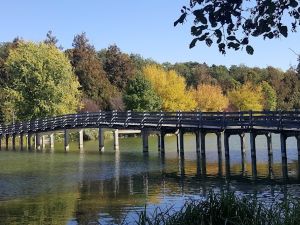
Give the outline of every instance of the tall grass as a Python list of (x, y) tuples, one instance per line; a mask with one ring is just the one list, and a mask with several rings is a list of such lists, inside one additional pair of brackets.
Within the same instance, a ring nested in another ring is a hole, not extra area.
[(300, 201), (290, 198), (284, 201), (276, 201), (271, 204), (264, 204), (261, 200), (259, 201), (254, 197), (239, 197), (232, 192), (217, 194), (211, 192), (205, 199), (197, 201), (187, 201), (179, 211), (175, 211), (171, 209), (165, 210), (156, 209), (153, 213), (149, 214), (146, 209), (138, 214), (138, 218), (134, 223), (138, 225), (300, 225)]

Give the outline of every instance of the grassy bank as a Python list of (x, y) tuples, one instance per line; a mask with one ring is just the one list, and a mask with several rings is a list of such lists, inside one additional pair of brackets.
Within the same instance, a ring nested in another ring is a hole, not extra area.
[(262, 199), (258, 201), (255, 197), (239, 197), (232, 193), (226, 193), (218, 194), (210, 193), (205, 199), (198, 201), (187, 201), (183, 207), (178, 212), (171, 209), (166, 210), (162, 210), (158, 208), (151, 214), (147, 213), (146, 207), (143, 212), (139, 213), (139, 217), (137, 221), (134, 222), (139, 225), (300, 225), (300, 201), (291, 198), (285, 201), (276, 201), (275, 203), (265, 204)]

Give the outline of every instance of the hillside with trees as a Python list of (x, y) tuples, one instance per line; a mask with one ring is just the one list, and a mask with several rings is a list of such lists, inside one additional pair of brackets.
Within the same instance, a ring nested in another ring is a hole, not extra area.
[(286, 71), (278, 70), (275, 65), (266, 68), (250, 67), (243, 65), (233, 65), (228, 68), (222, 65), (209, 65), (198, 62), (184, 62), (172, 64), (167, 62), (161, 64), (150, 59), (145, 59), (137, 54), (129, 54), (122, 52), (118, 46), (112, 45), (104, 49), (97, 50), (89, 41), (85, 33), (75, 35), (71, 49), (65, 49), (61, 46), (57, 46), (58, 40), (52, 33), (48, 32), (46, 39), (38, 43), (27, 41), (17, 38), (10, 42), (0, 43), (0, 120), (6, 122), (19, 121), (77, 112), (105, 110), (163, 111), (197, 111), (270, 110), (291, 110), (300, 108), (300, 64)]

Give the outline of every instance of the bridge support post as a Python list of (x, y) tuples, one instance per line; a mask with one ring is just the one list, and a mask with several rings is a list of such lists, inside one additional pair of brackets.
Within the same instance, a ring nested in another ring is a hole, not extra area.
[(5, 137), (6, 141), (5, 139), (6, 143), (6, 151), (8, 151), (9, 141), (9, 136), (8, 133)]
[(256, 133), (252, 132), (250, 132), (250, 139), (251, 155), (251, 160), (252, 172), (252, 176), (255, 180), (257, 176), (257, 170), (256, 153), (256, 135), (257, 137)]
[(98, 131), (98, 138), (99, 152), (104, 152), (104, 132), (103, 128), (99, 128)]
[(201, 140), (201, 152), (202, 168), (202, 174), (204, 174), (205, 176), (206, 172), (206, 155), (205, 138), (206, 134), (205, 132), (201, 132), (200, 138)]
[(51, 152), (54, 148), (54, 133), (52, 133), (49, 135), (50, 141), (50, 146)]
[(69, 132), (66, 128), (64, 131), (64, 148), (65, 152), (68, 152), (69, 150)]
[(160, 142), (161, 152), (165, 152), (165, 134), (162, 130), (160, 133)]
[(221, 136), (221, 132), (217, 132), (216, 134), (217, 138), (217, 142), (218, 158), (218, 174), (221, 175), (222, 175), (222, 147)]
[(240, 134), (239, 135), (240, 139), (241, 151), (241, 158), (242, 168), (242, 172), (245, 173), (245, 160), (246, 156), (245, 158), (246, 153), (245, 144), (245, 135), (246, 134), (242, 133)]
[(281, 148), (282, 164), (282, 171), (283, 179), (287, 179), (288, 177), (287, 159), (286, 146), (286, 141), (287, 137), (284, 133), (280, 133)]
[(47, 136), (43, 135), (41, 137), (42, 147), (43, 151), (44, 150), (46, 146), (46, 137)]
[(0, 152), (2, 149), (2, 135), (0, 135)]
[(24, 142), (23, 141), (24, 137), (23, 133), (21, 134), (20, 135), (20, 150), (23, 151), (24, 149)]
[(179, 132), (179, 147), (180, 153), (184, 153), (184, 132), (185, 131), (181, 130)]
[(195, 132), (196, 146), (196, 152), (200, 152), (200, 150), (201, 140), (200, 142), (201, 131), (199, 130)]
[(79, 130), (78, 134), (79, 132), (79, 141), (78, 139), (79, 143), (79, 146), (78, 146), (80, 150), (83, 149), (83, 129)]
[(161, 151), (161, 134), (159, 134), (161, 133), (157, 134), (157, 143), (158, 151)]
[(41, 150), (41, 137), (40, 133), (36, 133), (35, 138), (35, 146), (36, 150), (39, 150), (37, 151)]
[[(268, 167), (269, 177), (272, 177), (273, 175), (273, 157), (272, 142), (272, 138), (271, 133), (267, 133), (266, 136), (267, 142), (268, 158)], [(297, 141), (297, 147), (298, 145), (298, 139)], [(298, 159), (299, 157), (299, 156), (298, 154)], [(297, 153), (299, 154), (299, 152)]]
[(225, 158), (225, 164), (226, 176), (230, 176), (230, 161), (229, 146), (229, 142), (230, 134), (225, 132), (224, 133), (224, 142)]
[(114, 150), (119, 150), (119, 133), (117, 128), (115, 131), (114, 129)]
[(12, 136), (12, 149), (15, 150), (16, 150), (16, 136), (14, 133)]
[(300, 179), (300, 134), (299, 134), (297, 135), (296, 136), (297, 144), (298, 158), (298, 179)]
[(148, 152), (149, 148), (148, 138), (149, 136), (149, 132), (146, 130), (142, 130), (142, 136), (143, 148), (143, 152)]
[(28, 151), (31, 151), (32, 149), (31, 138), (32, 140), (32, 134), (30, 133), (28, 133), (27, 138), (27, 147)]

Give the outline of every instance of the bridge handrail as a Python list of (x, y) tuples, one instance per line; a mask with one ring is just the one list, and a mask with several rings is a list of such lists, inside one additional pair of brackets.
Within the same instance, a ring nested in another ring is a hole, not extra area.
[(86, 127), (129, 127), (138, 129), (145, 127), (150, 127), (154, 129), (160, 129), (163, 127), (185, 127), (189, 128), (214, 127), (222, 129), (233, 127), (238, 128), (247, 128), (251, 129), (255, 127), (273, 128), (280, 129), (300, 129), (300, 111), (251, 111), (229, 112), (142, 112), (126, 111), (122, 112), (114, 111), (100, 111), (98, 112), (87, 112), (49, 117), (22, 122), (18, 122), (11, 124), (0, 124), (0, 135), (9, 135), (14, 134), (45, 131)]

